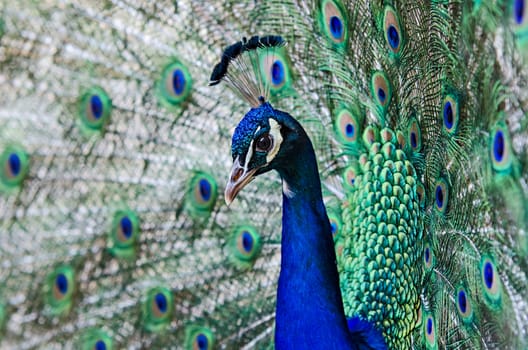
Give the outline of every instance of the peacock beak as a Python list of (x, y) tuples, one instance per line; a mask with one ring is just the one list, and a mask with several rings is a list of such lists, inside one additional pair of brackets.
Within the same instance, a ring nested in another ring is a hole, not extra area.
[(258, 168), (248, 170), (240, 165), (239, 158), (237, 157), (234, 162), (231, 170), (230, 179), (227, 184), (224, 195), (226, 204), (228, 205), (234, 200), (236, 196), (240, 191), (244, 187), (255, 178), (254, 175)]

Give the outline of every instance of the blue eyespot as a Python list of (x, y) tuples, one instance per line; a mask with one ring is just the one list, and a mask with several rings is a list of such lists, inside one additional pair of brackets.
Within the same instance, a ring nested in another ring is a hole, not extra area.
[(416, 133), (412, 132), (411, 132), (410, 136), (411, 146), (413, 149), (417, 147), (417, 140)]
[(332, 16), (330, 19), (330, 32), (332, 36), (336, 39), (341, 39), (343, 35), (343, 25), (340, 19), (336, 16)]
[(90, 99), (90, 106), (94, 119), (100, 119), (103, 114), (103, 103), (101, 99), (98, 95), (92, 95)]
[(436, 199), (436, 203), (439, 208), (442, 208), (443, 206), (443, 199), (444, 201), (443, 194), (443, 190), (441, 186), (439, 184), (436, 188), (436, 193), (435, 191)]
[(13, 153), (8, 156), (8, 161), (9, 169), (10, 171), (12, 176), (15, 177), (19, 175), (21, 170), (21, 162), (20, 157), (15, 153)]
[(400, 25), (399, 17), (396, 11), (389, 5), (385, 6), (383, 24), (384, 22), (384, 31), (385, 39), (388, 44), (390, 49), (394, 55), (398, 55), (403, 44), (404, 39), (402, 31), (402, 27)]
[(511, 148), (511, 140), (509, 135), (507, 126), (503, 123), (499, 121), (492, 129), (490, 134), (489, 149), (493, 169), (497, 172), (504, 173), (511, 172), (513, 168), (515, 157)]
[(462, 290), (461, 289), (458, 293), (458, 306), (462, 314), (466, 313), (467, 307), (467, 301), (465, 292)]
[(74, 270), (69, 266), (62, 266), (58, 267), (48, 275), (46, 286), (47, 291), (46, 298), (47, 303), (50, 307), (49, 312), (54, 315), (62, 315), (68, 312), (71, 308), (73, 304), (73, 298), (75, 286), (75, 279)]
[(350, 189), (354, 189), (356, 177), (357, 177), (357, 170), (355, 166), (350, 166), (345, 169), (343, 173), (344, 184), (346, 188), (347, 189), (352, 190)]
[(56, 280), (55, 282), (57, 290), (63, 295), (67, 293), (68, 291), (68, 280), (66, 276), (62, 273), (59, 273), (56, 278)]
[(416, 118), (413, 117), (409, 126), (408, 131), (408, 141), (413, 151), (420, 151), (421, 147), (421, 132), (420, 127), (416, 119)]
[(493, 151), (495, 160), (500, 163), (502, 161), (504, 154), (504, 144), (505, 144), (503, 131), (499, 130), (498, 130), (495, 135), (493, 143)]
[(210, 199), (211, 195), (211, 185), (207, 179), (201, 179), (199, 182), (199, 187), (200, 195), (202, 196), (202, 200), (204, 201), (208, 201)]
[(106, 350), (107, 348), (105, 342), (102, 340), (98, 340), (95, 344), (94, 349), (97, 350)]
[(371, 92), (376, 101), (381, 108), (383, 112), (385, 112), (390, 102), (392, 95), (392, 89), (388, 78), (383, 71), (375, 71), (372, 76), (371, 81)]
[(173, 71), (172, 80), (172, 84), (174, 91), (175, 95), (181, 95), (185, 90), (186, 81), (184, 72), (180, 69), (176, 69)]
[(186, 66), (176, 59), (173, 62), (164, 67), (160, 78), (156, 83), (156, 95), (160, 103), (171, 110), (179, 109), (180, 106), (188, 100), (191, 94), (193, 81), (190, 73)]
[(524, 15), (525, 5), (524, 0), (515, 0), (514, 3), (514, 14), (515, 20), (517, 24), (522, 24), (524, 19)]
[(360, 132), (360, 122), (361, 118), (360, 113), (357, 109), (353, 108), (342, 108), (337, 111), (334, 121), (334, 129), (337, 135), (340, 142), (348, 146), (354, 147), (358, 139), (358, 135)]
[(271, 73), (272, 83), (275, 85), (279, 85), (283, 83), (285, 78), (284, 66), (283, 65), (281, 61), (277, 60), (272, 64), (271, 69)]
[(136, 248), (136, 243), (138, 239), (140, 231), (140, 225), (138, 216), (131, 210), (126, 209), (122, 210), (117, 210), (113, 215), (111, 229), (109, 233), (110, 238), (107, 242), (111, 254), (120, 258), (132, 258), (135, 256)]
[(142, 308), (144, 325), (149, 332), (159, 332), (166, 328), (171, 321), (174, 310), (174, 302), (173, 295), (170, 290), (164, 287), (157, 287), (147, 291), (147, 298), (143, 303)]
[(430, 269), (433, 265), (433, 252), (429, 244), (430, 243), (426, 243), (425, 248), (424, 246), (424, 251), (423, 255), (424, 263), (426, 269)]
[(208, 216), (214, 208), (217, 196), (217, 185), (215, 179), (209, 174), (202, 172), (196, 172), (194, 176), (190, 180), (188, 190), (186, 197), (186, 208), (192, 216), (196, 218), (200, 216)]
[[(444, 97), (442, 101), (441, 109), (443, 124), (443, 129), (451, 135), (455, 135), (457, 131), (460, 118), (460, 113), (459, 109), (460, 101), (459, 95), (453, 92), (448, 92)], [(453, 89), (449, 86), (445, 86), (444, 88), (446, 91), (450, 91)]]
[(378, 97), (381, 103), (383, 104), (385, 100), (386, 96), (386, 95), (385, 91), (381, 88), (378, 88)]
[(494, 276), (493, 271), (493, 267), (491, 263), (492, 262), (487, 261), (484, 266), (484, 273), (483, 275), (485, 284), (488, 289), (491, 289), (493, 285)]
[(121, 219), (120, 224), (122, 232), (123, 235), (128, 239), (130, 238), (133, 232), (133, 229), (131, 220), (126, 216)]
[(208, 339), (206, 335), (199, 333), (196, 337), (196, 344), (199, 350), (207, 350), (208, 348)]
[(249, 253), (252, 250), (254, 242), (253, 237), (249, 232), (245, 231), (244, 231), (242, 235), (242, 245), (244, 250)]
[(397, 29), (392, 25), (390, 25), (388, 29), (387, 35), (389, 40), (388, 40), (391, 47), (394, 49), (398, 48), (400, 41), (399, 35)]
[(490, 257), (483, 256), (480, 265), (480, 269), (482, 285), (486, 302), (490, 307), (495, 308), (499, 307), (501, 303), (501, 286), (500, 277), (497, 271), (496, 267), (494, 263)]
[(246, 269), (251, 268), (258, 257), (261, 249), (261, 239), (259, 234), (253, 226), (244, 224), (243, 225), (234, 227), (230, 238), (227, 245), (230, 262), (234, 264), (237, 268)]
[(451, 129), (453, 126), (453, 111), (452, 106), (450, 102), (446, 102), (444, 106), (443, 115), (444, 119), (444, 123), (447, 129)]
[(430, 335), (433, 333), (433, 321), (431, 317), (430, 316), (427, 320), (426, 329), (427, 334)]
[(346, 136), (350, 138), (352, 138), (354, 135), (355, 128), (354, 127), (352, 124), (347, 124), (345, 128)]
[(99, 87), (95, 86), (86, 90), (80, 97), (78, 106), (79, 110), (80, 124), (82, 131), (89, 135), (100, 132), (104, 130), (105, 125), (109, 123), (112, 109), (112, 102), (106, 91)]
[(441, 214), (445, 213), (447, 207), (448, 199), (448, 190), (447, 183), (442, 179), (436, 183), (435, 188), (435, 207)]
[(215, 341), (213, 333), (207, 328), (202, 326), (196, 325), (187, 326), (185, 333), (186, 333), (185, 344), (185, 349), (202, 350), (212, 349), (215, 348)]
[(343, 14), (345, 9), (342, 6), (342, 4), (332, 0), (322, 0), (320, 3), (321, 16), (319, 18), (320, 23), (325, 35), (331, 40), (332, 44), (342, 47), (345, 45), (346, 41), (347, 31), (346, 20)]
[(159, 293), (155, 295), (155, 299), (156, 305), (158, 309), (161, 313), (165, 313), (167, 310), (168, 309), (167, 300), (164, 294), (160, 293)]
[(434, 320), (431, 314), (427, 315), (426, 316), (423, 329), (423, 330), (425, 334), (425, 337), (427, 348), (431, 348), (435, 349), (436, 347), (436, 334)]
[(0, 150), (0, 191), (6, 190), (7, 191), (18, 187), (23, 181), (29, 169), (29, 158), (23, 149), (15, 146), (9, 146), (1, 152)]

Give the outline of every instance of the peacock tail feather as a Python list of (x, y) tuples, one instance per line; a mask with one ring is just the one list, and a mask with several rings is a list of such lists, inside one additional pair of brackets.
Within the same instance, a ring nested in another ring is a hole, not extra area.
[(222, 197), (232, 161), (229, 154), (232, 131), (250, 106), (230, 89), (208, 86), (210, 74), (226, 46), (254, 35), (281, 35), (287, 44), (258, 49), (247, 64), (264, 83), (263, 88), (273, 106), (289, 113), (302, 124), (313, 143), (336, 252), (345, 316), (369, 321), (381, 332), (389, 349), (522, 349), (528, 347), (528, 93), (528, 5), (523, 0), (467, 1), (312, 1), (286, 0), (210, 3), (190, 0), (153, 2), (110, 0), (104, 2), (23, 0), (0, 3), (0, 349), (52, 348), (101, 349), (138, 348), (231, 349), (273, 348), (277, 283), (281, 258), (281, 185), (275, 175), (260, 176), (227, 207)]

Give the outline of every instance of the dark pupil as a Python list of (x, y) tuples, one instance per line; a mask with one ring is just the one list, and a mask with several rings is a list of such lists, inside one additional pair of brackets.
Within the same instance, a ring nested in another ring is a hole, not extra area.
[(444, 112), (445, 122), (446, 122), (446, 126), (448, 129), (452, 127), (453, 121), (453, 112), (452, 107), (450, 102), (447, 102), (445, 106)]
[(131, 220), (127, 217), (126, 216), (122, 218), (120, 222), (121, 228), (123, 234), (126, 238), (130, 238), (132, 234), (132, 224)]
[(390, 42), (391, 47), (395, 49), (398, 48), (399, 42), (399, 37), (397, 29), (393, 26), (391, 25), (388, 30), (389, 44)]
[(460, 310), (463, 313), (465, 313), (467, 308), (467, 302), (465, 294), (463, 291), (460, 291), (458, 297), (459, 304)]
[(273, 84), (277, 85), (282, 83), (284, 79), (284, 71), (282, 63), (279, 61), (275, 61), (272, 65), (271, 69), (271, 73), (272, 79)]
[(417, 146), (417, 138), (415, 133), (413, 131), (411, 134), (411, 146), (414, 148), (418, 147)]
[(432, 333), (433, 323), (431, 318), (430, 317), (427, 321), (427, 334), (431, 335)]
[(56, 278), (56, 285), (61, 294), (65, 294), (68, 290), (68, 281), (65, 275), (61, 273)]
[(107, 350), (106, 345), (102, 340), (98, 340), (95, 345), (95, 349), (98, 350)]
[(208, 348), (208, 341), (206, 336), (202, 334), (199, 334), (197, 337), (197, 343), (198, 347), (200, 350), (204, 350)]
[(502, 131), (498, 131), (495, 136), (494, 143), (494, 154), (496, 161), (501, 162), (503, 158), (504, 154), (504, 137)]
[(347, 136), (352, 137), (350, 136), (354, 136), (354, 126), (351, 124), (347, 124), (346, 127), (346, 132)]
[(487, 262), (485, 265), (484, 270), (484, 277), (487, 289), (488, 288), (490, 290), (493, 284), (493, 268), (491, 264), (492, 263)]
[(430, 257), (430, 255), (429, 248), (426, 248), (425, 253), (425, 260), (428, 264)]
[(155, 301), (159, 311), (163, 313), (167, 311), (167, 301), (164, 295), (160, 293), (158, 293), (155, 297)]
[(93, 95), (90, 100), (91, 108), (94, 119), (98, 119), (102, 116), (103, 112), (103, 105), (102, 101), (99, 96), (95, 95)]
[(524, 0), (516, 0), (514, 4), (514, 7), (515, 19), (517, 23), (518, 24), (522, 24), (524, 15)]
[(385, 91), (381, 88), (379, 88), (378, 91), (378, 96), (381, 103), (384, 103), (386, 96)]
[(10, 154), (8, 158), (8, 162), (12, 173), (14, 176), (20, 175), (19, 174), (21, 170), (21, 163), (20, 159), (17, 154)]
[(341, 21), (338, 17), (334, 16), (333, 15), (330, 19), (330, 29), (333, 37), (337, 39), (339, 39), (341, 38), (343, 29)]
[(262, 136), (257, 142), (257, 148), (261, 149), (259, 150), (263, 150), (267, 151), (271, 146), (271, 141), (268, 134), (264, 136)]
[(173, 72), (172, 82), (173, 84), (174, 93), (175, 91), (176, 95), (180, 95), (183, 93), (185, 86), (185, 78), (183, 72), (178, 69)]
[(437, 186), (436, 191), (436, 198), (438, 207), (440, 207), (440, 209), (443, 205), (443, 193), (442, 188), (441, 186)]
[(252, 248), (253, 244), (253, 238), (250, 233), (249, 233), (245, 231), (243, 232), (242, 241), (243, 247), (246, 252), (250, 252)]
[(203, 200), (207, 201), (210, 199), (211, 195), (211, 186), (209, 182), (205, 179), (201, 179), (199, 182), (199, 190)]

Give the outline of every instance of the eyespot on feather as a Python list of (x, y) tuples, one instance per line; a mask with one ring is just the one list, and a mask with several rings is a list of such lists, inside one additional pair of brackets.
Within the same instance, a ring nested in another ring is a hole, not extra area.
[(75, 274), (72, 267), (65, 265), (64, 266), (60, 266), (53, 270), (48, 276), (45, 286), (47, 305), (52, 316), (61, 315), (68, 313), (72, 306), (73, 302), (73, 296), (75, 288)]
[(109, 121), (112, 109), (112, 101), (106, 92), (101, 87), (95, 86), (85, 91), (81, 96), (78, 103), (81, 129), (86, 133), (101, 132)]
[(162, 287), (157, 287), (148, 291), (146, 300), (143, 304), (143, 322), (146, 329), (151, 332), (159, 332), (166, 328), (171, 321), (174, 309), (174, 302), (172, 293), (168, 288)]
[(404, 40), (402, 28), (400, 24), (399, 17), (394, 9), (390, 6), (386, 6), (384, 12), (384, 36), (386, 41), (389, 48), (393, 54), (399, 54), (401, 50), (404, 43)]
[(20, 187), (26, 177), (29, 170), (29, 156), (22, 147), (11, 145), (6, 147), (0, 155), (0, 164), (1, 168), (0, 179), (0, 190), (9, 191)]
[(132, 258), (135, 254), (136, 245), (140, 231), (140, 222), (136, 213), (128, 209), (116, 211), (113, 216), (112, 223), (109, 235), (109, 251), (115, 256), (122, 258)]
[(331, 0), (321, 1), (319, 20), (324, 33), (333, 45), (340, 47), (345, 47), (348, 34), (348, 26), (341, 3)]
[(392, 96), (392, 89), (388, 78), (385, 73), (380, 71), (377, 71), (373, 73), (371, 81), (371, 92), (375, 102), (384, 110), (387, 108), (390, 103)]
[(193, 82), (191, 76), (187, 67), (178, 61), (174, 61), (164, 68), (161, 74), (160, 80), (158, 81), (156, 90), (158, 99), (162, 105), (170, 109), (174, 107), (181, 106), (184, 102), (188, 100), (191, 94)]

